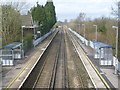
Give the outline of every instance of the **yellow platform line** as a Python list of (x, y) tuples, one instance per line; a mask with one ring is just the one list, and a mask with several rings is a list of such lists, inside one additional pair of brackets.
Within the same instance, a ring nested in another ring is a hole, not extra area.
[(97, 69), (92, 62), (85, 53), (82, 48), (80, 48), (82, 51), (84, 55), (88, 60), (92, 66), (99, 76), (107, 88), (110, 89), (110, 87), (104, 79), (100, 73)]
[[(99, 76), (100, 78), (108, 89), (111, 90), (110, 86), (109, 86), (100, 73), (97, 69), (92, 62), (85, 53), (81, 47), (80, 48), (81, 50), (84, 55), (88, 60), (96, 72)], [(74, 38), (74, 40), (75, 40), (75, 39)]]
[[(32, 58), (31, 60), (27, 62), (27, 63), (22, 69), (12, 80), (8, 85), (5, 90), (7, 90), (15, 81), (26, 68), (32, 61)], [(35, 52), (37, 53), (33, 56), (36, 56), (38, 52)]]
[[(17, 78), (21, 75), (22, 72), (26, 69), (26, 67), (33, 61), (32, 59), (30, 61), (27, 62), (27, 64), (21, 69), (21, 71), (17, 74), (7, 86), (7, 87), (4, 89), (7, 90), (15, 82), (15, 80), (17, 80)], [(35, 53), (33, 57), (36, 56), (38, 54), (38, 52)], [(55, 33), (55, 34), (52, 39), (54, 38), (55, 35), (58, 33)], [(32, 58), (32, 57), (31, 58)]]

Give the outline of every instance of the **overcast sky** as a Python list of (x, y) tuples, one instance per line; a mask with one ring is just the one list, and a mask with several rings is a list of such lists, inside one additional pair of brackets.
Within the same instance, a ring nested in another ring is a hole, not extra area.
[[(107, 17), (111, 16), (109, 17), (113, 16), (111, 14), (111, 6), (114, 6), (116, 1), (118, 0), (53, 0), (54, 4), (56, 8), (56, 12), (58, 20), (62, 20), (63, 21), (65, 19), (69, 19), (67, 20), (74, 19), (78, 16), (80, 12), (82, 12), (86, 13), (87, 17), (94, 18), (102, 16), (109, 16)], [(45, 4), (46, 0), (39, 0), (39, 3), (44, 4)]]
[[(106, 16), (110, 17), (112, 16), (111, 13), (111, 6), (113, 6), (116, 4), (114, 3), (118, 1), (116, 0), (53, 0), (55, 7), (58, 20), (62, 20), (63, 21), (64, 19), (68, 19), (69, 20), (74, 19), (78, 16), (80, 12), (82, 12), (86, 13), (87, 17), (89, 17), (93, 19), (94, 18), (102, 16)], [(28, 2), (29, 2), (29, 6), (28, 6), (29, 8), (33, 7), (36, 3), (37, 1), (40, 3), (38, 4), (44, 5), (45, 5), (45, 4), (47, 0), (26, 0)], [(27, 10), (23, 10), (24, 13)], [(11, 0), (7, 0), (9, 1)], [(24, 0), (22, 0), (24, 1), (26, 1)]]

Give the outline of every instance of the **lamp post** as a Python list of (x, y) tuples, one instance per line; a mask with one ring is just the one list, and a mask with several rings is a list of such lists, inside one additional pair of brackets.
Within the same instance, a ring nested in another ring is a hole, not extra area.
[(97, 25), (93, 25), (95, 28), (96, 26), (96, 43), (97, 41)]
[(76, 24), (79, 26), (79, 30), (78, 31), (80, 35), (80, 24)]
[(33, 30), (34, 28), (34, 39), (36, 39), (36, 33), (35, 24)]
[(117, 61), (118, 53), (118, 27), (117, 26), (113, 26), (111, 27), (116, 29), (116, 55), (115, 68), (115, 74), (118, 74), (117, 70), (118, 68), (118, 59)]
[(82, 24), (83, 27), (84, 25), (84, 39), (85, 37), (85, 24)]
[(23, 45), (24, 47), (23, 42), (23, 30), (25, 27), (26, 26), (22, 26), (22, 58), (24, 58), (24, 54)]
[[(42, 26), (44, 25), (40, 24), (40, 27), (42, 31)], [(40, 32), (40, 38), (41, 36), (41, 30)]]

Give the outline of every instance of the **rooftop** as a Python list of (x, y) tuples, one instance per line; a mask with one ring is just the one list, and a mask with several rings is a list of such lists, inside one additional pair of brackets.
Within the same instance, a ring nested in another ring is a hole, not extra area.
[(97, 48), (101, 49), (102, 48), (109, 48), (116, 49), (114, 47), (107, 44), (103, 42), (94, 42), (94, 46)]
[(19, 42), (13, 42), (15, 43), (11, 43), (7, 45), (0, 47), (0, 49), (12, 49), (12, 50), (16, 48), (21, 46), (23, 44)]
[(21, 15), (22, 25), (32, 25), (32, 17), (29, 13), (28, 15)]

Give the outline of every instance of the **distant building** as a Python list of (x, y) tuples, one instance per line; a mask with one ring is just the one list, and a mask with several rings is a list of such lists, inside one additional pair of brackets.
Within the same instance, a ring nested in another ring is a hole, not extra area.
[(24, 26), (28, 25), (32, 25), (33, 23), (32, 17), (29, 13), (28, 15), (21, 15), (22, 25), (23, 26), (24, 24)]
[(37, 30), (36, 30), (38, 27), (38, 22), (33, 22), (31, 14), (27, 14), (29, 15), (21, 15), (22, 25), (23, 26), (25, 26), (24, 31), (24, 36), (28, 35), (29, 34), (34, 34), (34, 39), (37, 39), (37, 32), (36, 34)]

